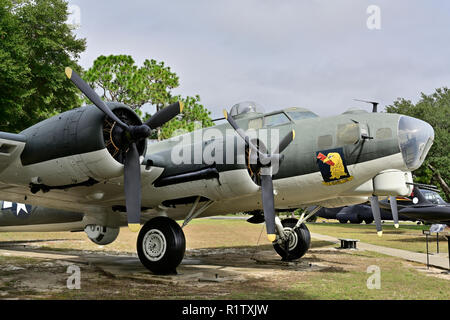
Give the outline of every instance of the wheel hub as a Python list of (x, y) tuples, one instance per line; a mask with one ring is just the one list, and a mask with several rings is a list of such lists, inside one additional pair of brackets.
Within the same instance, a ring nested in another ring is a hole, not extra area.
[(165, 238), (163, 234), (159, 230), (153, 229), (148, 231), (144, 237), (143, 242), (143, 251), (147, 259), (151, 261), (159, 261), (164, 255), (166, 251), (167, 247), (167, 243)]
[(285, 235), (289, 238), (287, 240), (289, 244), (288, 247), (289, 251), (290, 251), (294, 250), (298, 243), (298, 236), (297, 232), (294, 231), (293, 228), (285, 227), (284, 230)]

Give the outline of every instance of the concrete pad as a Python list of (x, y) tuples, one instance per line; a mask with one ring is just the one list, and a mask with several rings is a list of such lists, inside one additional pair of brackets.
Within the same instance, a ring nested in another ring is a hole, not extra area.
[(36, 252), (25, 249), (18, 250), (12, 247), (7, 249), (0, 249), (0, 256), (22, 257), (29, 258), (50, 259), (54, 260), (56, 259), (77, 262), (81, 262), (80, 256), (66, 254), (62, 254), (47, 252)]

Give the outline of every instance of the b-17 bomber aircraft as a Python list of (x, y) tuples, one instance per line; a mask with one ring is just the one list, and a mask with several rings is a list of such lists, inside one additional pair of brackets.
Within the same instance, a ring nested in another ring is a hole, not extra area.
[[(228, 112), (224, 112), (227, 122), (155, 143), (149, 143), (148, 138), (152, 131), (178, 115), (184, 107), (180, 102), (164, 108), (144, 123), (131, 108), (119, 103), (105, 103), (72, 69), (66, 68), (67, 77), (94, 103), (55, 116), (39, 123), (18, 134), (0, 133), (0, 197), (3, 201), (0, 219), (0, 231), (86, 231), (90, 239), (99, 244), (108, 244), (116, 239), (120, 227), (127, 226), (138, 232), (137, 251), (141, 263), (154, 273), (174, 273), (185, 253), (185, 239), (183, 228), (194, 218), (242, 212), (252, 213), (266, 223), (267, 236), (282, 259), (299, 259), (310, 247), (310, 234), (304, 222), (322, 207), (338, 207), (372, 201), (378, 203), (378, 197), (410, 195), (412, 188), (412, 171), (421, 166), (434, 140), (434, 130), (428, 123), (403, 115), (352, 110), (336, 116), (320, 117), (304, 108), (291, 108), (263, 114), (255, 102), (238, 103)], [(312, 208), (299, 219), (280, 220), (276, 213), (299, 208)], [(373, 209), (378, 235), (382, 233), (379, 209)], [(185, 220), (182, 227), (175, 220)]]

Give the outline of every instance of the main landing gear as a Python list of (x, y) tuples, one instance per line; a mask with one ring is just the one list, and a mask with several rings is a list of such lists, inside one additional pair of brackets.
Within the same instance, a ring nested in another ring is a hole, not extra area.
[[(142, 228), (138, 236), (137, 243), (137, 251), (139, 259), (144, 266), (155, 274), (177, 274), (176, 269), (181, 262), (185, 254), (186, 242), (183, 230), (174, 220), (166, 217), (158, 217), (148, 221)], [(300, 220), (294, 219), (286, 219), (282, 221), (277, 216), (276, 220), (277, 238), (273, 245), (276, 252), (286, 261), (298, 259), (302, 257), (310, 248), (311, 238), (310, 233), (306, 225), (302, 222), (306, 220), (302, 217)]]
[(138, 236), (137, 243), (137, 253), (142, 264), (151, 271), (156, 274), (176, 274), (176, 268), (181, 262), (185, 254), (186, 242), (183, 231), (179, 225), (172, 219), (165, 217), (157, 217), (148, 221), (142, 228)]

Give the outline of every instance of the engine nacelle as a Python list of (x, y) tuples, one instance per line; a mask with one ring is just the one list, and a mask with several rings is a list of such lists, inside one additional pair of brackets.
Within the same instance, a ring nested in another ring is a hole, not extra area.
[[(20, 133), (25, 136), (27, 141), (24, 150), (21, 155), (21, 161), (28, 176), (32, 177), (32, 183), (51, 186), (76, 184), (85, 182), (90, 179), (100, 181), (120, 176), (123, 172), (123, 151), (117, 145), (114, 133), (115, 122), (110, 119), (95, 106), (90, 105), (68, 111), (41, 122)], [(133, 125), (142, 123), (138, 116), (128, 107), (122, 104), (114, 103), (108, 103), (108, 107), (124, 122)], [(139, 154), (144, 155), (146, 147), (146, 143), (144, 139), (137, 144)]]
[(85, 229), (85, 231), (89, 239), (93, 242), (99, 245), (107, 245), (115, 241), (119, 233), (120, 229), (121, 228), (114, 228), (106, 227), (98, 225), (87, 225)]
[(373, 180), (373, 186), (374, 194), (378, 196), (388, 196), (392, 195), (399, 196), (407, 196), (412, 193), (413, 187), (411, 184), (413, 181), (411, 172), (404, 172), (397, 170), (386, 170), (379, 173)]

